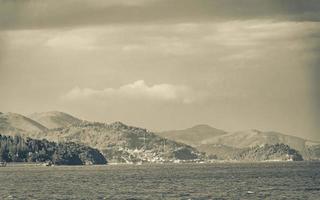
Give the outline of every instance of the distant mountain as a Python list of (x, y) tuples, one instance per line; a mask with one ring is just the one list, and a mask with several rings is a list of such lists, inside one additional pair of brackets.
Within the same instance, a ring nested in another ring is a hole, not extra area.
[(51, 112), (34, 113), (28, 116), (31, 119), (37, 122), (50, 129), (65, 127), (78, 124), (82, 122), (83, 121), (79, 119), (66, 113), (57, 111), (49, 111)]
[(283, 144), (288, 145), (292, 148), (297, 150), (306, 158), (311, 158), (309, 148), (314, 145), (320, 144), (319, 142), (313, 142), (308, 140), (293, 136), (291, 136), (276, 132), (265, 132), (253, 129), (253, 130), (233, 132), (229, 133), (218, 129), (215, 129), (209, 126), (205, 125), (200, 125), (188, 129), (176, 131), (167, 131), (158, 134), (168, 138), (186, 143), (210, 155), (215, 155), (221, 159), (229, 159), (236, 153), (243, 149), (258, 146), (278, 144)]
[(107, 162), (104, 156), (96, 149), (87, 146), (74, 143), (71, 142), (67, 143), (59, 143), (59, 144), (45, 140), (39, 140), (28, 138), (24, 138), (20, 136), (6, 136), (0, 134), (0, 161), (13, 162), (46, 162), (50, 161), (54, 164), (61, 165), (72, 165), (95, 164), (106, 164)]
[(192, 146), (198, 146), (202, 144), (206, 144), (208, 140), (211, 140), (219, 136), (221, 136), (227, 134), (227, 132), (212, 127), (207, 125), (196, 125), (194, 127), (182, 130), (177, 130), (161, 132), (157, 133), (159, 135), (170, 139), (188, 144)]
[(8, 112), (10, 113), (0, 113), (0, 133), (15, 134), (19, 133), (32, 132), (41, 132), (46, 131), (49, 129), (47, 128), (41, 124), (31, 119), (19, 114)]
[(276, 144), (281, 143), (286, 144), (293, 148), (298, 150), (302, 153), (306, 153), (307, 151), (307, 140), (298, 137), (286, 135), (281, 133), (275, 132), (265, 132), (257, 130), (250, 130), (246, 131), (242, 131), (230, 133), (214, 138), (208, 140), (206, 144), (220, 144), (237, 148), (244, 148), (264, 145), (267, 144)]

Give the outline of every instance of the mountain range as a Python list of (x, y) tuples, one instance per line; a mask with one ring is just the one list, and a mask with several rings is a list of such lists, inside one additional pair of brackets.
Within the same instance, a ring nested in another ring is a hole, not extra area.
[(287, 145), (294, 149), (298, 150), (302, 154), (305, 159), (312, 159), (318, 157), (314, 154), (314, 150), (320, 148), (320, 142), (314, 141), (309, 140), (272, 131), (262, 131), (254, 129), (245, 131), (227, 132), (219, 129), (213, 128), (207, 125), (196, 125), (194, 127), (182, 130), (177, 130), (161, 132), (157, 133), (157, 134), (167, 138), (182, 142), (190, 145), (196, 148), (201, 151), (205, 152), (210, 155), (215, 155), (223, 159), (229, 159), (242, 150), (258, 146), (281, 144)]
[(199, 160), (204, 158), (204, 155), (194, 148), (185, 144), (161, 137), (145, 129), (126, 125), (120, 122), (115, 122), (109, 124), (105, 123), (84, 121), (65, 113), (54, 111), (53, 112), (39, 113), (30, 115), (33, 119), (14, 113), (0, 113), (0, 134), (9, 135), (13, 136), (18, 134), (25, 137), (29, 137), (37, 139), (45, 139), (56, 142), (71, 142), (83, 144), (100, 150), (107, 158), (111, 162), (125, 162), (129, 163), (140, 162), (172, 162), (175, 160)]
[[(142, 128), (127, 125), (120, 122), (115, 122), (109, 124), (105, 123), (85, 121), (66, 113), (55, 111), (39, 113), (32, 114), (27, 117), (16, 113), (0, 113), (0, 133), (6, 135), (18, 135), (57, 142), (71, 142), (80, 143), (98, 149), (112, 162), (165, 162), (179, 160), (201, 160), (211, 158), (223, 160), (238, 160), (243, 158), (244, 152), (250, 152), (250, 156), (253, 160), (270, 159), (274, 160), (278, 156), (279, 159), (284, 159), (288, 153), (292, 152), (301, 154), (304, 159), (320, 159), (320, 143), (297, 137), (284, 134), (277, 132), (266, 132), (253, 129), (247, 131), (229, 132), (214, 128), (207, 125), (197, 125), (187, 129), (181, 130), (166, 131), (155, 133)], [(276, 152), (276, 156), (270, 155), (269, 157), (270, 152)], [(260, 152), (255, 157), (252, 152)], [(251, 151), (254, 148), (260, 148), (257, 150)], [(288, 145), (285, 147), (277, 144)], [(287, 150), (291, 148), (294, 150)]]

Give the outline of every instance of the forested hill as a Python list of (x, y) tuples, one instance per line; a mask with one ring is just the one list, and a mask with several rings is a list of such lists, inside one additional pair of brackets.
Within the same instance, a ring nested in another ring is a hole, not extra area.
[(0, 161), (13, 162), (43, 162), (50, 161), (54, 164), (61, 165), (72, 165), (95, 164), (106, 164), (107, 162), (104, 156), (96, 149), (83, 145), (77, 144), (72, 142), (60, 143), (50, 142), (44, 139), (43, 140), (39, 140), (28, 138), (25, 139), (19, 136), (6, 136), (0, 134)]
[(302, 161), (303, 159), (302, 155), (299, 152), (294, 149), (290, 148), (290, 146), (283, 144), (277, 144), (271, 145), (265, 144), (267, 145), (252, 147), (242, 151), (235, 156), (234, 158), (235, 160), (252, 161)]

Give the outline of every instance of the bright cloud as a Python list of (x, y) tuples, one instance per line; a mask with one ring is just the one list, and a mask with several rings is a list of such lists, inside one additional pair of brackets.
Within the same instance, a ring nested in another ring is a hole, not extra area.
[(100, 90), (93, 89), (89, 88), (85, 88), (81, 89), (82, 88), (77, 87), (73, 89), (63, 96), (63, 99), (68, 100), (75, 100), (89, 98), (115, 98), (138, 99), (143, 99), (163, 101), (169, 101), (185, 103), (187, 104), (195, 101), (194, 92), (192, 89), (182, 85), (162, 84), (157, 84), (150, 86), (146, 84), (144, 80), (139, 80), (132, 83), (124, 85), (118, 88), (107, 88)]

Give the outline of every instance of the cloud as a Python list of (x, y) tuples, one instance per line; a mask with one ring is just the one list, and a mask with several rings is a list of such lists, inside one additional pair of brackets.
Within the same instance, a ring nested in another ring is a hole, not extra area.
[(72, 35), (69, 33), (62, 35), (58, 35), (48, 39), (46, 43), (46, 46), (54, 48), (59, 48), (57, 49), (65, 48), (73, 50), (92, 50), (97, 48), (97, 46), (93, 43), (95, 43), (95, 39), (92, 37), (86, 37), (79, 35), (76, 34)]
[(83, 89), (76, 87), (63, 96), (62, 98), (69, 101), (82, 99), (99, 98), (106, 99), (115, 98), (137, 100), (150, 100), (172, 102), (178, 102), (188, 104), (193, 102), (196, 100), (194, 96), (194, 91), (186, 86), (180, 85), (164, 84), (157, 84), (150, 86), (147, 85), (144, 80), (139, 80), (132, 83), (124, 85), (118, 88), (107, 88), (99, 90), (88, 88)]
[(34, 29), (68, 27), (108, 24), (116, 24), (157, 23), (213, 21), (239, 20), (262, 19), (267, 19), (297, 21), (320, 21), (320, 5), (318, 0), (258, 0), (243, 0), (239, 1), (233, 0), (177, 0), (173, 1), (169, 0), (112, 0), (108, 1), (94, 0), (82, 0), (84, 1), (70, 0), (59, 1), (53, 0), (26, 0), (22, 1), (4, 0), (0, 0), (0, 29)]
[[(237, 56), (235, 58), (252, 57), (257, 52), (270, 47), (280, 45), (285, 42), (290, 41), (290, 48), (302, 40), (308, 40), (316, 37), (320, 30), (319, 22), (276, 22), (268, 20), (250, 20), (246, 21), (234, 21), (207, 23), (185, 23), (153, 25), (149, 24), (136, 25), (106, 26), (93, 26), (70, 29), (52, 30), (34, 30), (6, 31), (8, 44), (16, 45), (20, 49), (24, 47), (42, 43), (45, 48), (49, 47), (57, 49), (59, 51), (67, 49), (70, 50), (106, 50), (113, 54), (118, 53), (126, 56), (139, 53), (146, 56), (151, 54), (160, 55), (187, 56), (202, 52), (213, 54), (223, 52), (216, 57), (230, 56), (234, 51), (237, 55), (246, 51), (245, 55)], [(312, 42), (314, 46), (318, 46), (316, 42)]]
[[(79, 68), (83, 69), (92, 74), (102, 74), (101, 71), (116, 74), (112, 77), (118, 86), (130, 80), (142, 79), (148, 82), (171, 82), (170, 76), (179, 78), (177, 82), (190, 85), (211, 80), (213, 76), (220, 76), (215, 72), (215, 68), (225, 72), (229, 68), (282, 68), (294, 65), (304, 66), (305, 60), (318, 59), (320, 22), (276, 22), (268, 20), (249, 20), (247, 21), (234, 21), (207, 23), (152, 24), (130, 25), (118, 25), (81, 27), (72, 29), (48, 30), (19, 30), (3, 31), (6, 36), (2, 52), (11, 52), (12, 59), (18, 62), (17, 55), (24, 55), (29, 61), (33, 58), (42, 64), (29, 63), (28, 69), (32, 66), (44, 69), (50, 67), (49, 61), (53, 62), (54, 68), (60, 68), (72, 74), (80, 74)], [(82, 86), (81, 83), (71, 83), (67, 88), (77, 85)], [(10, 57), (1, 56), (6, 60)], [(201, 76), (200, 81), (196, 76)]]
[(3, 35), (3, 34), (0, 33), (0, 64), (2, 61), (2, 57), (4, 57), (5, 49), (4, 49), (6, 45), (5, 44), (6, 40)]

